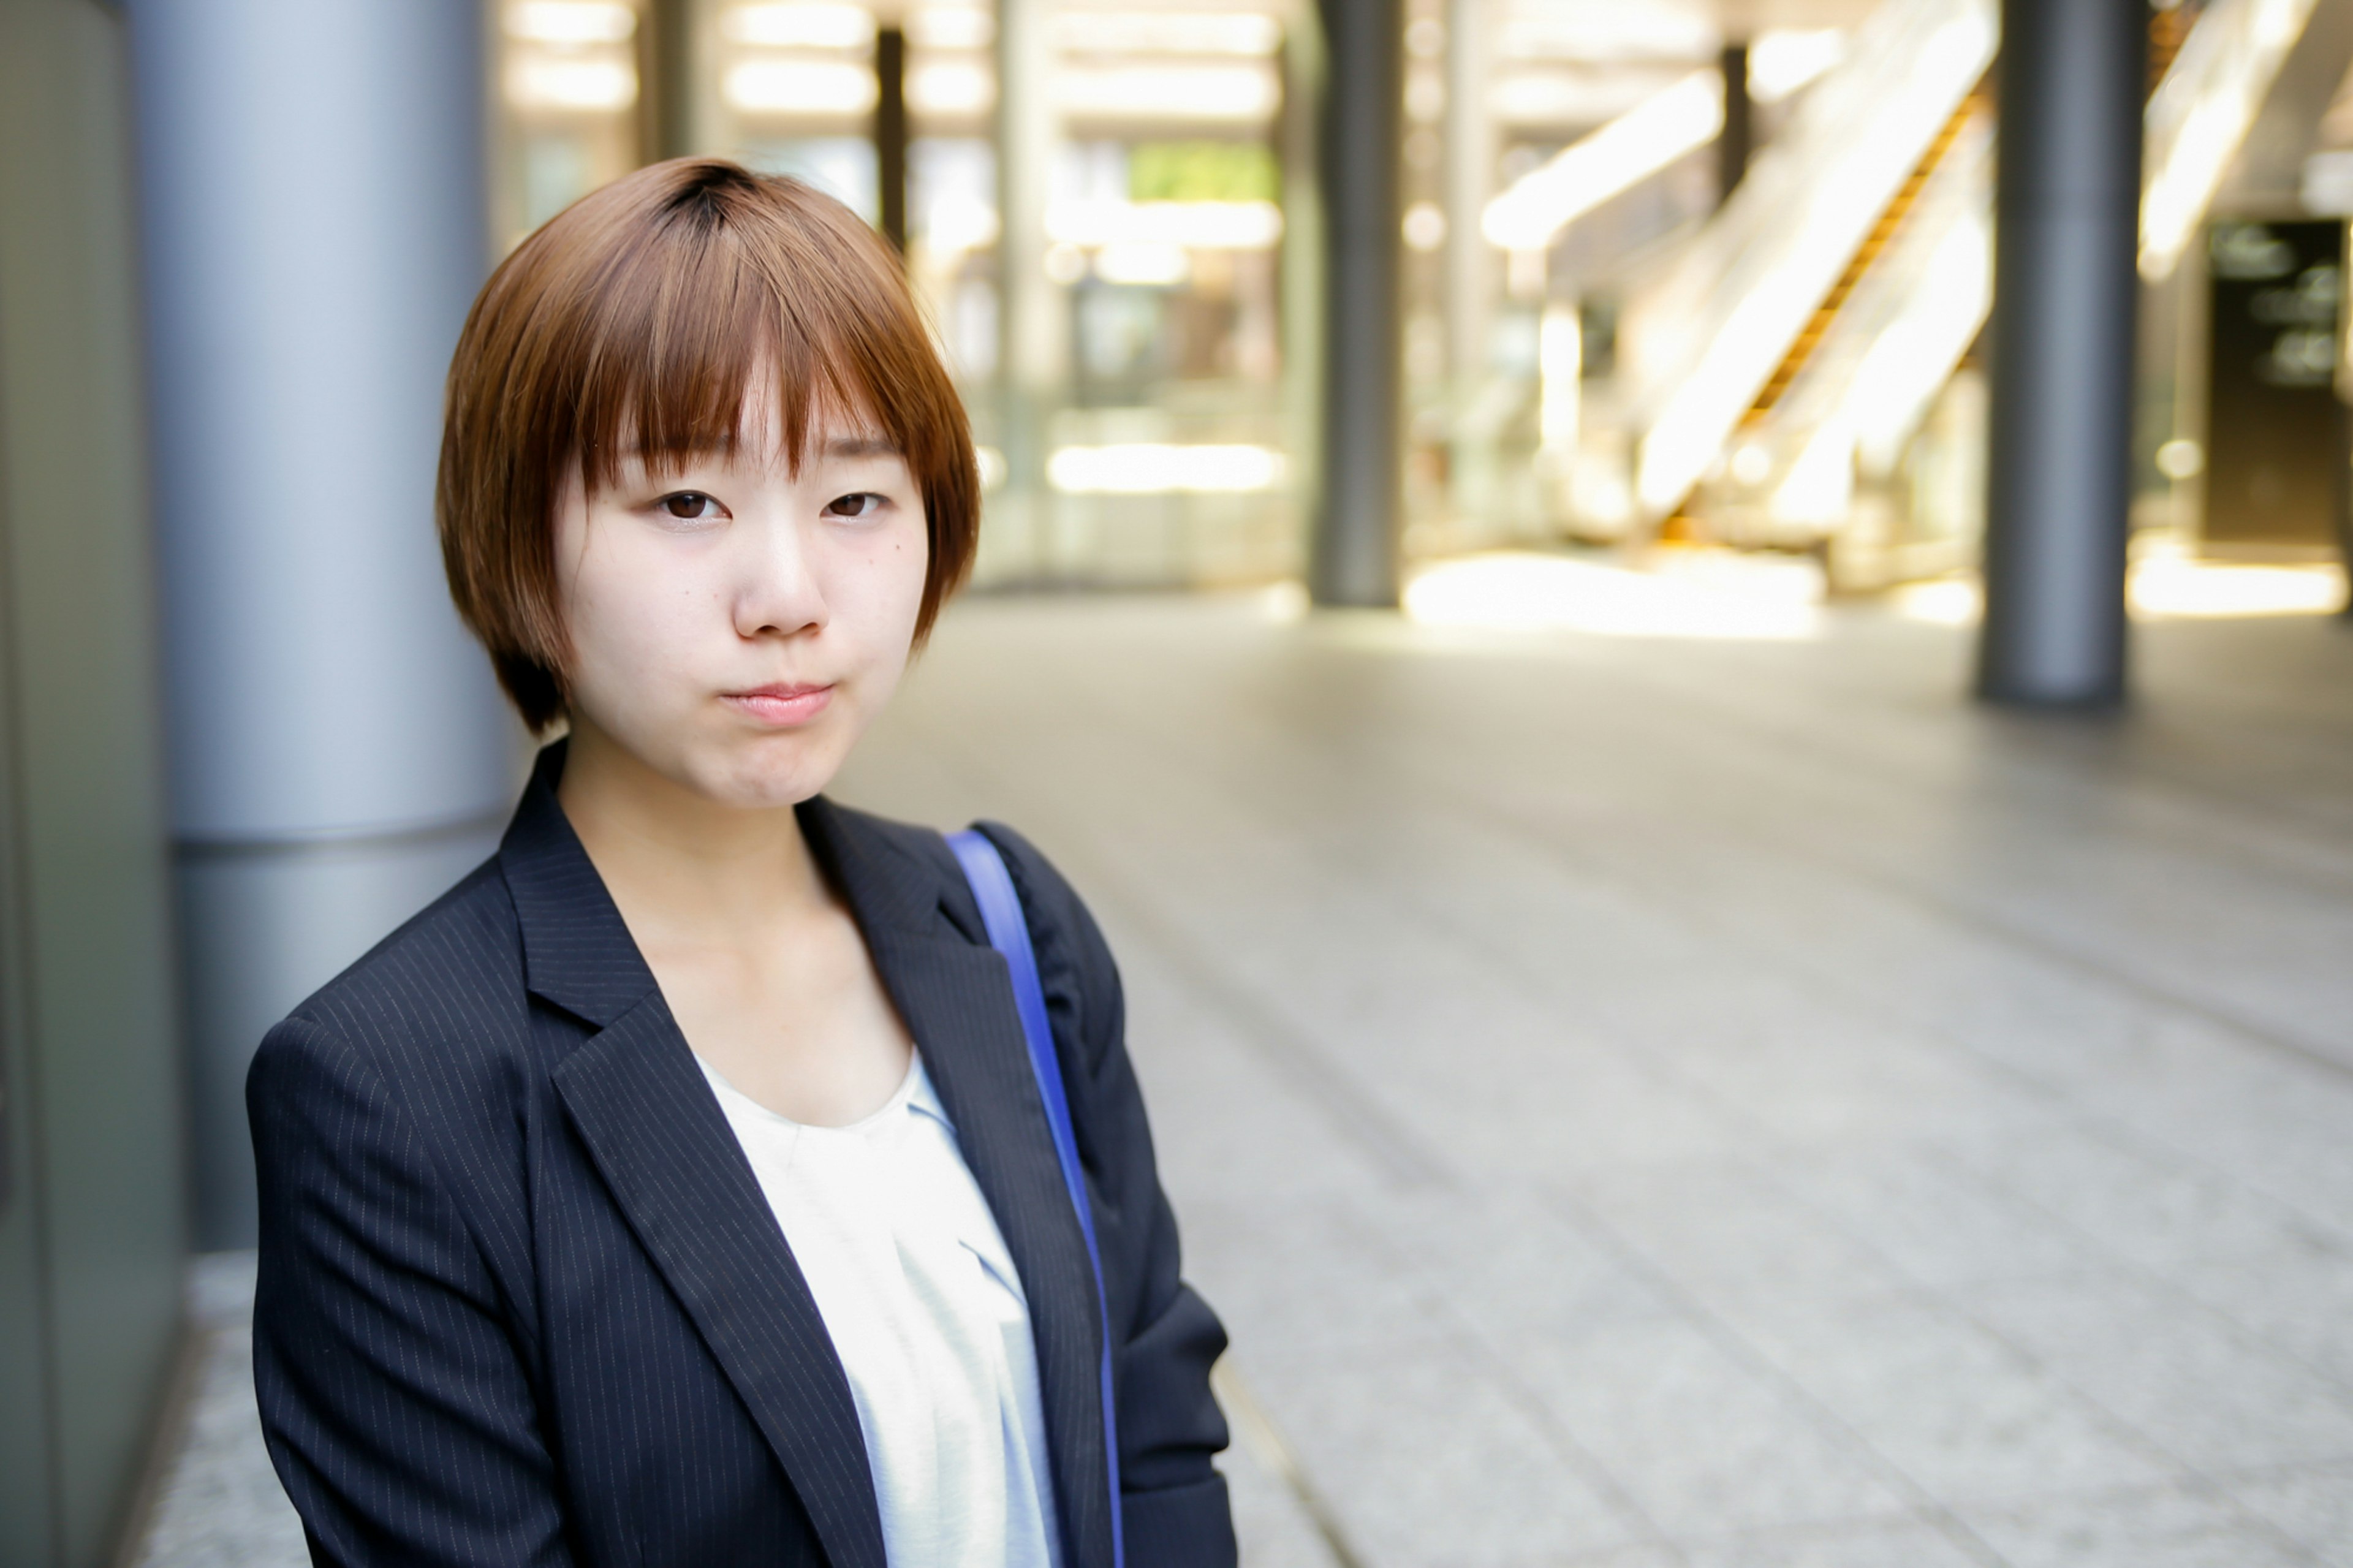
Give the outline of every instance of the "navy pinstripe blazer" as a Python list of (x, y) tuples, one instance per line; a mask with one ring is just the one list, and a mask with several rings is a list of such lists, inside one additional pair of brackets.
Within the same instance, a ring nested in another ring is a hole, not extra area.
[[(248, 1081), (262, 1201), (255, 1378), (271, 1455), (322, 1564), (884, 1565), (879, 1513), (851, 1394), (805, 1280), (655, 982), (556, 802), (562, 746), (544, 752), (498, 855), (270, 1031)], [(799, 808), (807, 840), (853, 911), (888, 991), (914, 1037), (1026, 1285), (1068, 1568), (1107, 1568), (1113, 1558), (1096, 1367), (1101, 1332), (1089, 1263), (1050, 1140), (1007, 974), (952, 855), (938, 837), (816, 799)], [(1110, 952), (1075, 894), (1026, 841), (992, 826), (1025, 899), (1099, 1230), (1114, 1348), (1127, 1561), (1137, 1567), (1231, 1564), (1235, 1553), (1224, 1483), (1210, 1463), (1227, 1437), (1207, 1376), (1226, 1339), (1210, 1310), (1180, 1281), (1178, 1243), (1124, 1039), (1123, 999)]]

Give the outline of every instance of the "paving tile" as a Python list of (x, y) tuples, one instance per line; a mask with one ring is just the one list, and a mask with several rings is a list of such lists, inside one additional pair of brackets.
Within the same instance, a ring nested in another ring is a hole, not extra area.
[(301, 1523), (269, 1463), (254, 1399), (249, 1328), (236, 1326), (206, 1330), (202, 1366), (178, 1451), (169, 1468), (137, 1563), (143, 1568), (297, 1568), (310, 1560)]
[(1482, 1041), (1472, 1073), (1451, 1053), (1436, 1068), (1423, 1069), (1452, 1079), (1444, 1092), (1417, 1092), (1413, 1099), (1413, 1120), (1443, 1151), (1451, 1165), (1477, 1177), (1570, 1180), (1590, 1170), (1720, 1158), (1743, 1147), (1745, 1132), (1693, 1089), (1635, 1065), (1627, 1053), (1581, 1041), (1552, 1041), (1541, 1049), (1504, 1051)]
[(2353, 1396), (2316, 1380), (2308, 1372), (2200, 1307), (2158, 1294), (2140, 1281), (2114, 1274), (1986, 1288), (1959, 1297), (1969, 1314), (2167, 1453), (2206, 1473), (2353, 1458)]
[(1542, 1194), (1516, 1184), (1491, 1183), (1482, 1185), (1399, 1194), (1379, 1205), (1378, 1219), (1396, 1253), (1464, 1325), (1497, 1345), (1524, 1334), (1569, 1333), (1590, 1324), (1675, 1315), (1681, 1309), (1612, 1254), (1570, 1226)]
[(2132, 1263), (2158, 1268), (2186, 1261), (2277, 1253), (2301, 1247), (2327, 1247), (2331, 1238), (2296, 1211), (2160, 1150), (2135, 1146), (2093, 1129), (2052, 1127), (1973, 1143), (1944, 1145), (1950, 1156), (1987, 1182), (2068, 1223), (2099, 1247)]
[(1688, 1568), (1986, 1568), (1990, 1559), (1970, 1541), (1934, 1523), (1908, 1521), (1858, 1526), (1747, 1533), (1727, 1540), (1686, 1543), (1683, 1549)]
[(1893, 1142), (1846, 1150), (1791, 1151), (1768, 1162), (1780, 1184), (1869, 1247), (1914, 1282), (1935, 1289), (2081, 1269), (2098, 1261), (2100, 1256), (2081, 1235), (1957, 1167), (1922, 1156), (1912, 1144)]
[(2016, 1501), (2182, 1479), (2179, 1468), (2065, 1384), (1978, 1329), (1934, 1308), (1905, 1301), (1851, 1308), (1763, 1310), (1735, 1314), (1734, 1324), (1747, 1341), (1910, 1480), (1944, 1504)]
[(2270, 1050), (2214, 1019), (2149, 1010), (2129, 1057), (2096, 1086), (2095, 1101), (2105, 1113), (2166, 1144), (2181, 1148), (2219, 1170), (2282, 1198), (2341, 1230), (2353, 1227), (2353, 1182), (2342, 1178), (2352, 1160), (2341, 1131), (2353, 1118), (2353, 1078)]
[(2279, 1533), (2221, 1498), (2186, 1490), (2116, 1494), (2044, 1506), (2031, 1510), (1964, 1515), (1966, 1522), (2013, 1568), (2310, 1568), (2312, 1558)]
[(1856, 1447), (1739, 1364), (1695, 1326), (1673, 1320), (1604, 1325), (1550, 1336), (1527, 1335), (1511, 1347), (1507, 1362), (1579, 1444), (1672, 1539), (1721, 1529), (1861, 1519), (1901, 1513), (1911, 1504)]
[[(1375, 1567), (1577, 1563), (1588, 1568), (2246, 1567), (2347, 1561), (2353, 1463), (2353, 1079), (2280, 1049), (2265, 1029), (2353, 1061), (2343, 937), (2353, 913), (2353, 645), (2333, 623), (2154, 624), (2136, 628), (2142, 710), (2118, 726), (2017, 721), (1965, 704), (1967, 635), (1839, 609), (1820, 641), (1788, 646), (1439, 636), (1391, 616), (1273, 624), (1240, 601), (1141, 596), (962, 604), (835, 792), (848, 801), (936, 823), (997, 816), (1031, 834), (1093, 902), (1128, 973), (1131, 1035), (1196, 1279), (1235, 1331), (1236, 1353)], [(161, 1568), (301, 1561), (249, 1414), (233, 1269), (212, 1281), (208, 1388), (143, 1562)], [(1280, 1483), (1240, 1454), (1228, 1461), (1251, 1563), (1322, 1568), (1321, 1545)], [(1717, 1349), (1728, 1331), (1804, 1393)], [(1922, 1510), (1922, 1491), (1964, 1510), (1973, 1535)]]
[(1188, 1275), (1218, 1310), (1244, 1361), (1345, 1358), (1358, 1347), (1448, 1336), (1451, 1325), (1424, 1281), (1392, 1256), (1379, 1228), (1358, 1204), (1343, 1199), (1281, 1205), (1216, 1199), (1194, 1204), (1183, 1221), (1188, 1247)]
[(1678, 1286), (1703, 1297), (1751, 1294), (1832, 1299), (1900, 1293), (1907, 1283), (1874, 1253), (1783, 1189), (1761, 1165), (1749, 1160), (1722, 1160), (1637, 1169), (1611, 1168), (1561, 1184), (1565, 1200)]
[(1129, 1004), (1132, 1015), (1150, 1021), (1132, 1032), (1129, 1045), (1152, 1114), (1163, 1184), (1179, 1200), (1180, 1224), (1192, 1200), (1233, 1199), (1265, 1205), (1277, 1194), (1313, 1197), (1363, 1191), (1384, 1180), (1383, 1168), (1339, 1121), (1255, 1047), (1234, 1023), (1186, 994), (1155, 961), (1130, 964)]
[(1669, 1546), (1637, 1546), (1575, 1555), (1556, 1560), (1566, 1568), (1685, 1568), (1687, 1560), (1683, 1553)]
[(2226, 1484), (2226, 1489), (2249, 1511), (2301, 1544), (2328, 1568), (2353, 1568), (2353, 1464), (2282, 1472), (2263, 1478), (2236, 1479)]
[(1555, 1562), (1577, 1552), (1641, 1543), (1641, 1527), (1599, 1494), (1539, 1427), (1476, 1366), (1440, 1345), (1428, 1343), (1331, 1358), (1313, 1366), (1295, 1361), (1244, 1365), (1270, 1418), (1367, 1563), (1387, 1568), (1422, 1564), (1482, 1568)]
[(1246, 1445), (1237, 1443), (1219, 1463), (1227, 1479), (1240, 1560), (1255, 1568), (1338, 1568), (1335, 1560), (1301, 1502), (1281, 1480), (1250, 1453)]
[(2273, 1255), (2216, 1262), (2192, 1262), (2167, 1269), (2167, 1278), (2269, 1344), (2348, 1389), (2353, 1389), (2353, 1258), (2333, 1249), (2296, 1247)]

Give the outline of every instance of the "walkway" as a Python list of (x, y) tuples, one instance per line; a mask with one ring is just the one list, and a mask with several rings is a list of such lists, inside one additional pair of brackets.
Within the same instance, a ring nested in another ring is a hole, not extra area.
[[(2108, 723), (1999, 716), (1962, 702), (1968, 635), (1871, 610), (1831, 616), (1824, 635), (1725, 641), (1431, 631), (1381, 618), (1283, 621), (1255, 599), (976, 601), (958, 608), (839, 795), (943, 825), (990, 815), (1022, 826), (1092, 899), (1127, 971), (1132, 1031), (1197, 1280), (1233, 1329), (1228, 1397), (1243, 1437), (1229, 1465), (1252, 1568), (1570, 1563), (1609, 1568), (2353, 1566), (2353, 631), (2313, 617), (2145, 627), (2139, 711)], [(162, 1536), (203, 1540), (187, 1480), (164, 1501)], [(233, 1414), (216, 1419), (215, 1465), (241, 1464)]]

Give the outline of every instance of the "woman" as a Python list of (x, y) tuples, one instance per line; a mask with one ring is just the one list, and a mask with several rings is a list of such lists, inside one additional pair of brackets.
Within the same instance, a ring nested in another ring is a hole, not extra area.
[[(322, 1563), (996, 1565), (1229, 1564), (1234, 1554), (1208, 1373), (1225, 1336), (1187, 1287), (1124, 1037), (1119, 979), (1096, 925), (1054, 869), (1010, 831), (987, 828), (1017, 886), (1043, 989), (1052, 1062), (1033, 1069), (1008, 971), (954, 853), (937, 835), (837, 806), (819, 794), (882, 704), (971, 558), (979, 500), (964, 416), (891, 255), (838, 203), (719, 161), (678, 161), (640, 171), (552, 219), (496, 270), (466, 324), (451, 372), (438, 512), (453, 596), (527, 723), (566, 735), (543, 750), (499, 854), (270, 1032), (248, 1085), (262, 1192), (256, 1378), (272, 1456)], [(1103, 1280), (1041, 1108), (1059, 1067)]]

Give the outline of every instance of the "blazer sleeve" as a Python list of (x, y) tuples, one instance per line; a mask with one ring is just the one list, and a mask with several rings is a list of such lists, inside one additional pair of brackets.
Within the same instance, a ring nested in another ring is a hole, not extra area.
[(1092, 1187), (1113, 1321), (1124, 1543), (1129, 1568), (1229, 1568), (1237, 1554), (1225, 1482), (1212, 1458), (1228, 1445), (1228, 1427), (1210, 1390), (1209, 1372), (1229, 1342), (1218, 1317), (1181, 1279), (1181, 1253), (1176, 1218), (1158, 1180), (1149, 1122), (1124, 1039), (1124, 995), (1116, 965), (1098, 926), (1072, 889), (1036, 849), (1013, 831), (991, 821), (979, 825), (1005, 853), (1025, 906), (1060, 1064), (1072, 1100), (1074, 1131)]
[(255, 1317), (255, 1374), (260, 1414), (272, 1461), (304, 1523), (313, 1561), (319, 1564), (559, 1568), (570, 1563), (556, 1481), (524, 1362), (510, 1332), (491, 1273), (411, 1115), (379, 1071), (324, 1027), (299, 1016), (277, 1026), (262, 1044), (247, 1082), (259, 1190), (259, 1259)]

